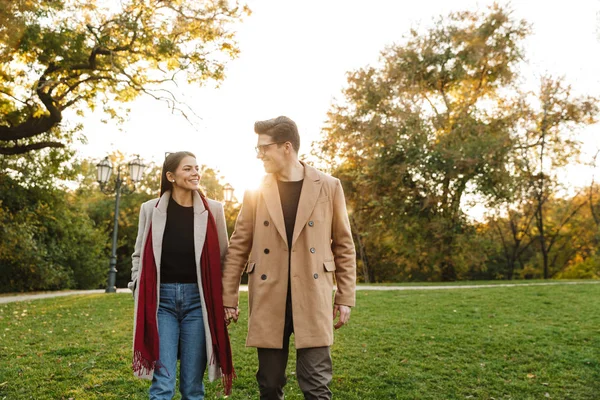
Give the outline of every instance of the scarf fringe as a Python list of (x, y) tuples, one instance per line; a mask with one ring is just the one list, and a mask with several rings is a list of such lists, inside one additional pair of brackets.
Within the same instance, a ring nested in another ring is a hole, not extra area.
[(224, 389), (224, 394), (227, 396), (231, 394), (232, 389), (233, 379), (236, 379), (237, 377), (234, 371), (232, 373), (228, 374), (222, 376), (222, 382)]
[(134, 355), (132, 364), (132, 368), (134, 372), (138, 375), (148, 375), (152, 373), (157, 365), (157, 361), (152, 361), (147, 359), (142, 356), (141, 351), (134, 351)]
[[(224, 390), (224, 394), (227, 396), (231, 394), (233, 379), (238, 379), (234, 369), (229, 373), (225, 373), (223, 369), (222, 365), (218, 365), (222, 375), (222, 382)], [(213, 344), (213, 353), (211, 357), (209, 365), (212, 365), (213, 363), (217, 363), (217, 359), (216, 359), (219, 349), (217, 344)]]

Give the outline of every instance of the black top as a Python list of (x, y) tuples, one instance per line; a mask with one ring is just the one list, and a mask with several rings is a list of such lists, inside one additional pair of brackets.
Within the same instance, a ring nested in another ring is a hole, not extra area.
[(292, 239), (294, 230), (297, 211), (303, 183), (303, 180), (290, 182), (278, 181), (277, 181), (282, 207), (288, 244), (288, 248), (291, 250)]
[(286, 300), (286, 312), (285, 316), (286, 320), (286, 325), (291, 325), (291, 329), (293, 333), (292, 307), (290, 265), (291, 263), (291, 251), (293, 234), (299, 201), (303, 183), (303, 180), (298, 181), (286, 182), (277, 180), (277, 182), (283, 213), (289, 252), (288, 253), (288, 280)]
[(194, 243), (194, 216), (193, 207), (183, 207), (171, 198), (170, 198), (167, 210), (167, 219), (162, 243), (161, 266), (160, 278), (162, 283), (197, 283)]

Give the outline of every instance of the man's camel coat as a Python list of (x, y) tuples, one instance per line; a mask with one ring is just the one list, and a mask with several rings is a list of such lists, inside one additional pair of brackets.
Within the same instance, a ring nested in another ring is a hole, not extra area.
[[(304, 164), (305, 174), (297, 212), (291, 248), (291, 261), (289, 265), (295, 344), (296, 349), (333, 345), (333, 295), (334, 275), (337, 286), (334, 304), (355, 306), (356, 256), (342, 187), (339, 180)], [(223, 306), (237, 307), (240, 278), (246, 265), (248, 274), (249, 300), (249, 324), (246, 346), (279, 349), (283, 347), (283, 338), (288, 280), (288, 261), (289, 253), (283, 213), (276, 178), (271, 173), (265, 177), (258, 191), (246, 192), (223, 268)]]

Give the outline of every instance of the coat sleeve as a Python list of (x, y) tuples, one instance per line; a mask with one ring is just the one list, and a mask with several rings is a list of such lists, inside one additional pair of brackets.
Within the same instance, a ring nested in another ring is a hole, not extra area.
[(340, 181), (336, 178), (336, 185), (333, 203), (332, 240), (331, 246), (336, 267), (335, 274), (337, 288), (335, 296), (334, 303), (338, 305), (355, 306), (356, 272), (356, 253), (346, 206), (344, 193)]
[(221, 262), (223, 264), (227, 251), (229, 244), (225, 215), (223, 206), (221, 203), (217, 203), (217, 208), (214, 213), (214, 216), (218, 234), (218, 238), (220, 250)]
[(223, 278), (223, 304), (227, 307), (237, 307), (239, 299), (239, 287), (242, 274), (251, 251), (253, 241), (256, 198), (256, 192), (251, 191), (247, 191), (244, 195), (241, 209), (238, 215), (223, 267), (222, 280)]
[(138, 227), (138, 231), (133, 253), (131, 257), (132, 259), (131, 278), (131, 282), (128, 283), (128, 288), (133, 291), (135, 290), (137, 284), (137, 280), (139, 275), (140, 265), (140, 257), (142, 252), (143, 246), (143, 240), (146, 224), (146, 216), (144, 208), (144, 203), (140, 208), (139, 220)]

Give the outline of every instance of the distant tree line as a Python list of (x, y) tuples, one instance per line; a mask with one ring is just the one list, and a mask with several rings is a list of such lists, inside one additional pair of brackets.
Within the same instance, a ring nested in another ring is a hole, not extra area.
[[(574, 278), (600, 278), (598, 235), (598, 185), (592, 184), (575, 195), (567, 196), (557, 174), (562, 168), (575, 162), (582, 148), (576, 134), (584, 127), (596, 123), (599, 100), (590, 96), (575, 95), (565, 80), (542, 76), (537, 91), (523, 89), (523, 41), (531, 31), (527, 22), (513, 19), (510, 12), (497, 5), (484, 12), (458, 12), (439, 19), (433, 27), (424, 32), (411, 31), (405, 40), (384, 50), (379, 65), (366, 67), (349, 73), (343, 99), (330, 110), (322, 140), (313, 147), (313, 154), (343, 181), (351, 214), (351, 221), (359, 256), (360, 278), (368, 282), (415, 280), (448, 281), (463, 279)], [(471, 221), (464, 210), (473, 203), (488, 210), (484, 221)]]
[[(404, 40), (383, 50), (380, 63), (349, 73), (343, 100), (331, 108), (319, 142), (313, 145), (313, 156), (343, 182), (357, 251), (359, 279), (366, 282), (443, 281), (475, 279), (600, 278), (600, 193), (596, 181), (570, 195), (558, 176), (564, 167), (576, 164), (582, 148), (576, 134), (597, 121), (598, 99), (573, 93), (565, 79), (543, 75), (536, 90), (526, 90), (522, 74), (523, 42), (531, 30), (527, 22), (514, 19), (510, 11), (495, 5), (484, 12), (460, 12), (439, 18), (434, 27), (422, 32), (411, 31)], [(81, 128), (60, 122), (67, 107), (82, 114), (104, 101), (109, 116), (119, 118), (114, 106), (130, 100), (171, 78), (157, 77), (160, 71), (185, 71), (197, 80), (222, 79), (222, 67), (200, 48), (182, 42), (178, 29), (195, 29), (190, 41), (209, 43), (232, 57), (237, 51), (231, 35), (220, 29), (240, 16), (241, 10), (224, 8), (204, 10), (192, 2), (182, 1), (179, 9), (168, 8), (171, 2), (155, 2), (166, 15), (184, 11), (190, 18), (163, 35), (149, 37), (160, 16), (151, 8), (133, 3), (103, 22), (81, 17), (77, 0), (17, 2), (12, 7), (13, 19), (5, 9), (0, 10), (0, 170), (0, 292), (105, 287), (108, 269), (115, 198), (101, 193), (95, 181), (95, 160), (76, 160), (70, 146)], [(121, 199), (117, 256), (117, 287), (128, 283), (140, 204), (158, 194), (160, 165), (150, 165), (136, 192)], [(209, 197), (222, 200), (221, 176), (207, 167), (201, 181)], [(240, 204), (226, 206), (228, 229), (231, 234)], [(465, 211), (475, 205), (488, 211), (482, 220), (472, 220)], [(115, 21), (128, 29), (110, 37)], [(151, 74), (139, 67), (144, 59), (156, 70)], [(117, 152), (110, 157), (118, 165), (126, 156)], [(70, 18), (54, 25), (47, 22), (66, 14)], [(92, 69), (83, 68), (81, 62), (94, 62)], [(218, 19), (201, 23), (204, 14)], [(26, 74), (27, 62), (36, 74)], [(164, 93), (175, 108), (180, 104)], [(198, 64), (190, 70), (185, 62)], [(139, 52), (132, 46), (140, 40)]]

